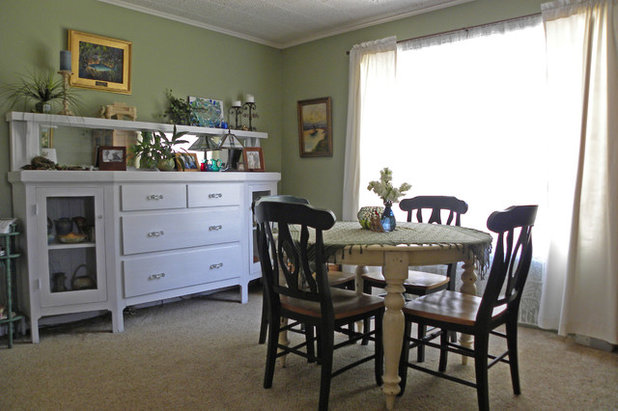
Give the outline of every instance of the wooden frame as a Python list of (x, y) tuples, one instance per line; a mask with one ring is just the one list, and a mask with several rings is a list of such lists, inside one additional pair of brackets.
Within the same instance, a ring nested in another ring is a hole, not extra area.
[(198, 162), (197, 153), (181, 152), (179, 153), (175, 153), (175, 158), (176, 166), (178, 171), (184, 171), (193, 172), (200, 171), (200, 166)]
[(331, 97), (323, 97), (314, 99), (298, 101), (297, 109), (298, 113), (299, 147), (301, 157), (332, 157), (333, 153), (332, 144)]
[(245, 163), (245, 167), (247, 171), (264, 171), (265, 167), (262, 149), (259, 147), (248, 147), (243, 149), (243, 158)]
[(126, 171), (126, 147), (122, 146), (102, 146), (98, 148), (97, 155), (97, 162), (99, 170), (113, 170)]
[(71, 65), (73, 72), (70, 77), (70, 85), (80, 87), (124, 94), (131, 94), (131, 60), (132, 42), (71, 30), (69, 30), (68, 37), (69, 49), (71, 53)]

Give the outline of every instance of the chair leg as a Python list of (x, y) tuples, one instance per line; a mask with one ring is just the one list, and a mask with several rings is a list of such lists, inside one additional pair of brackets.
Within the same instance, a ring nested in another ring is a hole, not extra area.
[(383, 336), (383, 312), (375, 316), (375, 342), (374, 346), (375, 348), (375, 369), (374, 367), (376, 383), (379, 387), (383, 385), (384, 363)]
[[(363, 284), (363, 293), (367, 294), (371, 294), (372, 290), (372, 286), (370, 282), (364, 279)], [(371, 319), (367, 318), (363, 320), (363, 332), (367, 333), (370, 328), (370, 320)], [(361, 345), (367, 345), (369, 341), (369, 337), (365, 336), (361, 341)]]
[(488, 334), (481, 335), (477, 333), (474, 337), (475, 365), (476, 382), (478, 406), (480, 411), (484, 411), (489, 410), (488, 379)]
[(328, 411), (328, 407), (332, 370), (333, 350), (334, 340), (334, 327), (323, 326), (320, 327), (320, 340), (321, 378), (320, 385), (319, 410)]
[[(268, 336), (267, 353), (265, 370), (264, 381), (264, 388), (271, 388), (273, 379), (277, 355), (277, 349), (279, 334), (279, 326), (272, 326), (268, 328)], [(280, 315), (278, 313), (272, 317), (279, 319)], [(279, 322), (277, 320), (277, 325)]]
[(266, 297), (263, 292), (262, 310), (259, 339), (259, 344), (264, 344), (266, 341), (267, 332), (268, 328), (268, 323), (267, 304)]
[(316, 361), (315, 344), (314, 326), (306, 324), (305, 329), (306, 348), (308, 357), (308, 362), (311, 363)]
[(441, 346), (439, 362), (439, 372), (444, 372), (446, 371), (448, 355), (449, 332), (442, 328), (440, 336), (440, 344)]
[(518, 362), (517, 339), (517, 325), (516, 318), (512, 321), (510, 320), (506, 322), (506, 328), (507, 344), (510, 369), (513, 389), (515, 395), (519, 395), (521, 393), (519, 377)]
[[(417, 348), (417, 362), (421, 363), (424, 362), (425, 356), (425, 345), (423, 344), (419, 344)], [(418, 340), (423, 340), (426, 335), (427, 326), (419, 323), (418, 325), (417, 336)]]
[(402, 396), (405, 390), (407, 382), (407, 377), (409, 357), (410, 345), (409, 339), (411, 332), (411, 321), (405, 320), (404, 336), (402, 346), (402, 350), (399, 365), (400, 389), (398, 396)]

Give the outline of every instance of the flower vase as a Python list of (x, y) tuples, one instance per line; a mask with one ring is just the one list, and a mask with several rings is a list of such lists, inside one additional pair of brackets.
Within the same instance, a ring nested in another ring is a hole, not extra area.
[(390, 232), (394, 230), (396, 226), (396, 222), (395, 217), (392, 210), (392, 202), (388, 201), (384, 203), (385, 207), (384, 211), (382, 215), (381, 222), (384, 232)]

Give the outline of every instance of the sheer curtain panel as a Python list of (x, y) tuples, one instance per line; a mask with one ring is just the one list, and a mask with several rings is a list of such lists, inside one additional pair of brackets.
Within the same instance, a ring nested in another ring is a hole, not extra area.
[[(565, 141), (576, 141), (577, 150), (567, 153), (570, 158), (574, 153), (575, 173), (572, 186), (557, 183), (549, 187), (550, 201), (563, 203), (562, 214), (570, 214), (570, 218), (560, 221), (552, 220), (552, 226), (563, 233), (565, 237), (553, 236), (548, 259), (539, 323), (543, 327), (558, 329), (561, 335), (579, 334), (618, 344), (618, 118), (618, 61), (616, 23), (616, 0), (581, 1), (563, 0), (542, 5), (546, 35), (549, 84), (553, 100), (547, 107), (561, 107), (561, 111), (551, 114), (555, 148)], [(557, 172), (566, 169), (556, 159)]]
[(363, 168), (367, 165), (367, 161), (363, 161), (362, 150), (366, 151), (369, 147), (367, 136), (373, 133), (382, 133), (383, 125), (372, 121), (379, 117), (386, 118), (385, 114), (394, 109), (388, 104), (392, 102), (391, 96), (395, 78), (396, 60), (396, 37), (391, 37), (383, 39), (356, 45), (350, 50), (349, 81), (349, 92), (346, 137), (343, 194), (343, 220), (355, 220), (359, 205), (359, 191), (367, 187), (360, 187)]

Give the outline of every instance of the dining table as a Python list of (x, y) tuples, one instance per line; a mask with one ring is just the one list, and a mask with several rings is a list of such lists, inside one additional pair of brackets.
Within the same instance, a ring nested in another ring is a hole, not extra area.
[[(386, 401), (386, 409), (394, 409), (396, 396), (400, 391), (398, 369), (404, 330), (404, 315), (402, 309), (405, 303), (403, 282), (408, 276), (409, 266), (422, 266), (462, 262), (463, 272), (461, 276), (462, 284), (459, 291), (463, 293), (476, 294), (477, 272), (483, 273), (489, 263), (492, 239), (489, 233), (470, 228), (456, 226), (418, 223), (398, 222), (394, 231), (388, 232), (376, 232), (362, 228), (358, 222), (336, 222), (331, 229), (323, 231), (323, 239), (324, 247), (330, 261), (340, 264), (356, 265), (357, 280), (356, 289), (359, 293), (363, 291), (361, 274), (367, 270), (366, 266), (380, 266), (386, 281), (385, 312), (383, 319), (384, 362), (383, 391)], [(472, 347), (472, 336), (460, 335), (460, 342), (467, 347)]]

